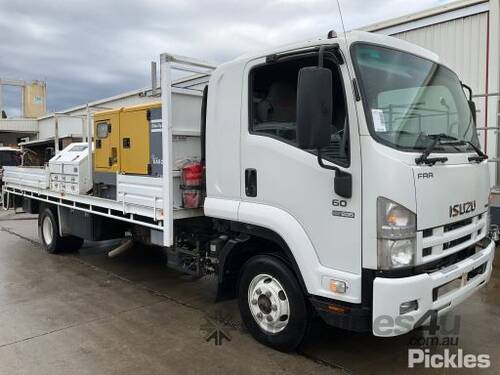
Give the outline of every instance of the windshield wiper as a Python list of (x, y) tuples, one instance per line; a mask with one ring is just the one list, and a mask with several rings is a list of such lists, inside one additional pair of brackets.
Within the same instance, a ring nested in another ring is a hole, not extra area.
[(443, 157), (429, 158), (429, 156), (435, 148), (440, 142), (442, 138), (446, 138), (451, 139), (449, 138), (457, 139), (452, 137), (445, 134), (440, 134), (436, 135), (426, 135), (430, 138), (435, 137), (432, 142), (424, 151), (421, 156), (415, 159), (416, 165), (425, 164), (431, 166), (435, 165), (438, 162), (444, 163), (448, 161), (448, 157)]
[(458, 141), (453, 143), (449, 143), (447, 144), (460, 145), (469, 145), (477, 154), (477, 156), (472, 156), (468, 158), (469, 161), (476, 162), (480, 163), (481, 162), (487, 159), (488, 159), (488, 155), (483, 152), (482, 151), (482, 150), (470, 141), (464, 140), (456, 140)]
[[(452, 136), (442, 133), (443, 134), (431, 135), (426, 136), (430, 138), (434, 138), (433, 142), (429, 145), (420, 157), (415, 160), (418, 165), (424, 163), (431, 166), (438, 162), (445, 162), (449, 159), (445, 157), (437, 158), (427, 158), (439, 142), (440, 145), (459, 146), (469, 145), (477, 154), (477, 156), (472, 156), (467, 159), (470, 161), (479, 163), (489, 158), (479, 147), (470, 141), (456, 138)], [(446, 143), (440, 142), (444, 139), (452, 140), (451, 141)]]
[(465, 142), (471, 146), (478, 155), (476, 156), (472, 156), (467, 159), (470, 161), (474, 161), (479, 163), (487, 159), (488, 159), (488, 155), (483, 152), (482, 151), (482, 150), (471, 142), (469, 141), (463, 141)]
[(489, 158), (488, 157), (479, 147), (478, 147), (473, 143), (470, 141), (463, 139), (459, 139), (449, 135), (443, 134), (438, 134), (439, 138), (442, 139), (444, 138), (449, 139), (456, 142), (452, 142), (442, 143), (440, 144), (447, 145), (468, 145), (472, 147), (473, 149), (477, 154), (477, 156), (473, 156), (468, 158), (469, 161), (472, 161), (481, 162)]

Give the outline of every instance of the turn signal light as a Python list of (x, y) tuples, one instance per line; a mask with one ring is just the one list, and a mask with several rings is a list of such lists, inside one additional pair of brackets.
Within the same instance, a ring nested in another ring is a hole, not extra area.
[(331, 280), (330, 283), (330, 290), (335, 293), (344, 294), (345, 294), (347, 290), (347, 286), (346, 282), (338, 280)]
[(328, 310), (338, 314), (344, 314), (350, 312), (350, 309), (347, 307), (331, 304), (332, 305), (328, 305)]

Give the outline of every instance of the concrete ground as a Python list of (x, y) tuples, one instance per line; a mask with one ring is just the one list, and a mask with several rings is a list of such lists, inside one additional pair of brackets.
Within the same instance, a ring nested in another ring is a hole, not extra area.
[[(368, 334), (358, 334), (331, 328), (316, 320), (302, 348), (295, 354), (282, 354), (258, 344), (242, 327), (235, 301), (214, 304), (215, 286), (212, 279), (194, 280), (167, 269), (162, 252), (149, 248), (135, 248), (113, 259), (106, 257), (110, 244), (84, 247), (79, 253), (54, 256), (45, 253), (38, 242), (36, 221), (34, 217), (9, 211), (0, 213), (0, 374), (174, 374), (209, 373), (270, 374), (283, 373), (312, 374), (331, 373), (380, 374), (409, 372), (407, 365), (408, 347), (423, 337), (419, 332), (395, 338), (376, 338)], [(459, 346), (465, 353), (490, 354), (492, 367), (481, 371), (486, 374), (500, 373), (500, 314), (499, 271), (497, 266), (490, 284), (454, 311), (460, 317)], [(212, 341), (205, 341), (215, 326), (220, 326), (230, 339), (218, 346)], [(430, 372), (419, 366), (411, 372), (424, 373)], [(431, 373), (450, 373), (442, 369)], [(445, 347), (433, 347), (439, 353)]]

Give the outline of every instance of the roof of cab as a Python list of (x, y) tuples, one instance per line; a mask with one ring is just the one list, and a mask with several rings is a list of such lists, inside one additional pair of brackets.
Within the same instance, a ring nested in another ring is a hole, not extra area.
[[(435, 62), (439, 63), (439, 56), (431, 51), (406, 41), (389, 36), (363, 31), (356, 30), (345, 33), (349, 46), (355, 43), (361, 42), (381, 45), (411, 53)], [(336, 37), (330, 39), (326, 38), (318, 38), (298, 43), (288, 44), (273, 48), (246, 54), (239, 57), (228, 64), (235, 63), (241, 63), (274, 54), (293, 51), (298, 51), (312, 47), (321, 45), (325, 45), (337, 43), (343, 48), (345, 48), (345, 38), (343, 33), (339, 33)]]

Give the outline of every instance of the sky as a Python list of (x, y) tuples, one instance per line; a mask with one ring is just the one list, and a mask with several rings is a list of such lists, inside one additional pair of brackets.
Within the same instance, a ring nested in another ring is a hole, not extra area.
[[(160, 53), (165, 52), (200, 58), (217, 63), (227, 61), (244, 53), (283, 44), (325, 35), (331, 29), (342, 30), (335, 0), (141, 0), (0, 0), (0, 78), (31, 80), (45, 80), (47, 84), (49, 111), (59, 110), (150, 85), (150, 62), (159, 58)], [(346, 28), (348, 30), (440, 5), (450, 0), (340, 0)], [(8, 87), (4, 92), (4, 106), (9, 117), (19, 116), (20, 90)]]

